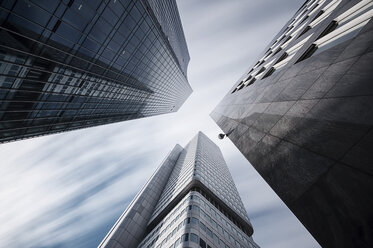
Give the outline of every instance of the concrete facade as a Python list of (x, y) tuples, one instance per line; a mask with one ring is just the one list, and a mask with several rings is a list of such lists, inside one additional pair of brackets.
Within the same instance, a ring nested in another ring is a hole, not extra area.
[(310, 232), (322, 247), (373, 247), (373, 154), (373, 40), (372, 1), (332, 1), (307, 1), (284, 27), (265, 50), (258, 62), (243, 75), (210, 115), (248, 160)]
[(190, 247), (194, 248), (201, 247), (207, 248), (218, 247), (228, 248), (232, 247), (247, 248), (255, 248), (260, 247), (252, 240), (253, 229), (227, 166), (218, 147), (202, 133), (200, 132), (183, 148), (177, 145), (144, 188), (133, 201), (102, 242), (99, 247), (125, 248), (130, 247)]

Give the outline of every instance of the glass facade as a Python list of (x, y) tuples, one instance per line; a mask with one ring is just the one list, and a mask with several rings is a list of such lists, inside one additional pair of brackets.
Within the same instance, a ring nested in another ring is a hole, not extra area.
[(252, 238), (253, 229), (223, 157), (218, 147), (200, 131), (184, 148), (177, 146), (166, 159), (114, 226), (99, 247), (137, 247), (141, 248), (182, 247), (190, 247), (255, 248), (259, 247)]
[(189, 142), (180, 156), (157, 205), (153, 214), (154, 219), (177, 195), (177, 194), (183, 191), (191, 181), (199, 181), (209, 189), (215, 195), (235, 212), (244, 220), (249, 221), (246, 211), (234, 183), (223, 157), (218, 147), (202, 133), (201, 133)]
[[(0, 142), (8, 141), (126, 120), (167, 113), (177, 111), (192, 91), (185, 75), (189, 57), (175, 1), (167, 1), (167, 5), (161, 1), (131, 1), (127, 0), (101, 1), (15, 1), (7, 0), (0, 3), (0, 30), (1, 34), (0, 49)], [(163, 14), (169, 19), (157, 19)]]
[(187, 194), (157, 226), (153, 228), (139, 245), (138, 248), (156, 247), (154, 248), (169, 247), (192, 247), (196, 244), (196, 247), (213, 248), (211, 247), (231, 248), (242, 248), (246, 247), (253, 248), (259, 247), (248, 234), (247, 234), (239, 227), (234, 222), (230, 217), (223, 213), (215, 203), (209, 201), (209, 196), (199, 189), (195, 187)]
[[(223, 157), (218, 147), (209, 139), (200, 131), (186, 146), (180, 155), (159, 199), (147, 227), (152, 230), (138, 247), (169, 247), (179, 243), (185, 243), (185, 247), (193, 247), (192, 242), (202, 245), (198, 247), (257, 247), (251, 236), (253, 231), (245, 209)], [(189, 241), (182, 242), (182, 238), (185, 232), (189, 235)], [(183, 217), (180, 228), (177, 222), (179, 217)], [(178, 227), (174, 237), (173, 224)]]

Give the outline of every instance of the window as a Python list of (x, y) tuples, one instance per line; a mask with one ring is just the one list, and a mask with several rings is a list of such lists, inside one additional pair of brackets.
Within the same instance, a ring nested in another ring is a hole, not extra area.
[(320, 10), (322, 11), (318, 11), (320, 12), (315, 16), (311, 22), (312, 22), (322, 15), (324, 12), (324, 10)]
[(178, 226), (177, 229), (178, 231), (182, 226), (183, 222), (181, 222), (181, 224), (180, 222)]
[(215, 227), (217, 226), (217, 224), (212, 218), (212, 226)]
[(273, 55), (275, 55), (283, 49), (281, 47), (277, 49)]
[(320, 23), (328, 17), (332, 12), (339, 4), (342, 1), (340, 0), (333, 0), (323, 8), (315, 17), (311, 22), (309, 25), (312, 28), (319, 24)]
[(337, 22), (333, 20), (324, 30), (318, 37), (317, 40), (321, 38), (335, 30), (338, 25), (338, 23)]
[(256, 75), (258, 75), (264, 71), (265, 71), (266, 68), (264, 67), (262, 67), (257, 73)]
[(220, 239), (220, 247), (222, 248), (226, 248), (226, 244), (223, 242), (224, 241)]
[(299, 34), (298, 38), (302, 36), (304, 34), (308, 32), (311, 28), (312, 27), (308, 26)]
[(241, 248), (240, 242), (239, 244), (235, 239), (235, 245), (237, 248)]
[(187, 217), (184, 221), (184, 225), (189, 224), (190, 224), (190, 217)]
[(198, 225), (199, 222), (197, 218), (193, 217), (192, 218), (191, 220), (192, 224)]
[(258, 66), (262, 65), (265, 61), (266, 60), (262, 60), (258, 65)]
[[(368, 23), (370, 19), (368, 19), (359, 23), (359, 21), (355, 22), (356, 24), (352, 23), (349, 25), (347, 24), (344, 26), (335, 30), (334, 29), (339, 25), (334, 21), (329, 25), (318, 38), (306, 51), (298, 60), (297, 63), (328, 49), (332, 47), (356, 36), (364, 26)], [(353, 22), (355, 21), (350, 21)]]
[(272, 66), (268, 71), (262, 78), (263, 79), (267, 77), (268, 77), (274, 73), (275, 70)]
[(303, 54), (297, 61), (296, 63), (297, 63), (306, 59), (312, 56), (315, 51), (317, 50), (317, 46), (314, 44), (312, 44)]
[(337, 37), (333, 40), (329, 42), (323, 44), (318, 47), (318, 49), (311, 55), (315, 55), (320, 53), (332, 47), (345, 41), (354, 37), (358, 34), (362, 27), (361, 27), (345, 34), (346, 35), (341, 35)]
[(244, 86), (243, 82), (241, 82), (239, 86), (238, 85), (237, 90), (241, 90)]
[(235, 240), (234, 239), (230, 234), (229, 237), (229, 238), (232, 243), (234, 243)]
[(174, 245), (176, 248), (180, 243), (180, 239), (177, 239)]
[(256, 81), (256, 78), (252, 78), (249, 82), (249, 83), (246, 84), (246, 87), (252, 84)]
[(345, 24), (354, 19), (359, 18), (359, 16), (367, 15), (366, 14), (366, 12), (368, 12), (373, 9), (373, 2), (371, 1), (360, 1), (352, 7), (337, 17), (336, 19), (338, 22), (340, 26)]
[(199, 247), (204, 248), (206, 248), (206, 243), (201, 237), (200, 242), (200, 243)]
[(213, 234), (211, 230), (212, 229), (209, 229), (208, 227), (206, 228), (208, 236), (211, 236), (209, 237), (213, 238)]
[(288, 56), (288, 53), (285, 52), (285, 54), (284, 52), (276, 62), (275, 65), (282, 61), (283, 60)]
[(303, 18), (303, 19), (299, 24), (303, 23), (306, 19), (308, 19), (309, 16), (308, 15)]
[(218, 237), (214, 232), (213, 237), (214, 241), (218, 244), (219, 244), (219, 238)]
[(181, 237), (181, 242), (185, 242), (189, 240), (189, 235), (187, 232), (185, 235), (184, 233)]
[(190, 235), (190, 241), (198, 244), (198, 236), (196, 234), (192, 233)]
[(206, 226), (203, 224), (205, 223), (199, 222), (200, 226), (200, 229), (204, 231), (206, 231)]

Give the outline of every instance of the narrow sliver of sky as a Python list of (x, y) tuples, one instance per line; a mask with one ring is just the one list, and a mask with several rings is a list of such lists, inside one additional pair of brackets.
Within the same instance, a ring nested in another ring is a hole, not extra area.
[(304, 248), (319, 247), (317, 243), (297, 219), (287, 208), (238, 150), (229, 139), (217, 140), (219, 128), (208, 115), (237, 80), (255, 61), (265, 47), (280, 30), (302, 4), (302, 0), (260, 0), (177, 0), (191, 59), (188, 71), (188, 79), (194, 91), (177, 113), (163, 115), (36, 138), (0, 145), (1, 164), (0, 169), (0, 247), (80, 247), (85, 248), (97, 246), (123, 211), (173, 146), (177, 143), (183, 146), (199, 131), (203, 132), (221, 148), (254, 227), (254, 240), (262, 247), (283, 248), (300, 247)]

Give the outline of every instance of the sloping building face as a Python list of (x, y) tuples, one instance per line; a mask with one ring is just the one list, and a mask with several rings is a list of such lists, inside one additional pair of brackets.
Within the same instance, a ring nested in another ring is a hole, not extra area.
[[(175, 0), (162, 5), (160, 1), (52, 1), (20, 1), (1, 1), (0, 6), (0, 97), (1, 104), (0, 115), (0, 142), (8, 141), (144, 117), (177, 111), (192, 91), (186, 76), (189, 56)], [(170, 16), (173, 18), (161, 19), (160, 16)]]
[[(178, 145), (171, 153), (176, 159), (166, 159), (144, 188), (130, 205), (99, 247), (206, 247), (247, 247), (251, 248), (258, 247), (252, 239), (253, 229), (228, 169), (218, 147), (200, 131), (183, 150)], [(154, 187), (154, 182), (163, 187), (160, 191), (158, 186)], [(134, 236), (138, 237), (134, 243)], [(171, 160), (173, 165), (168, 164)]]
[(373, 59), (373, 1), (322, 0), (306, 2), (289, 21), (264, 51), (258, 60), (238, 81), (210, 115), (255, 168), (323, 247), (371, 247), (373, 234), (373, 179), (372, 174), (373, 154), (373, 73), (372, 69)]

